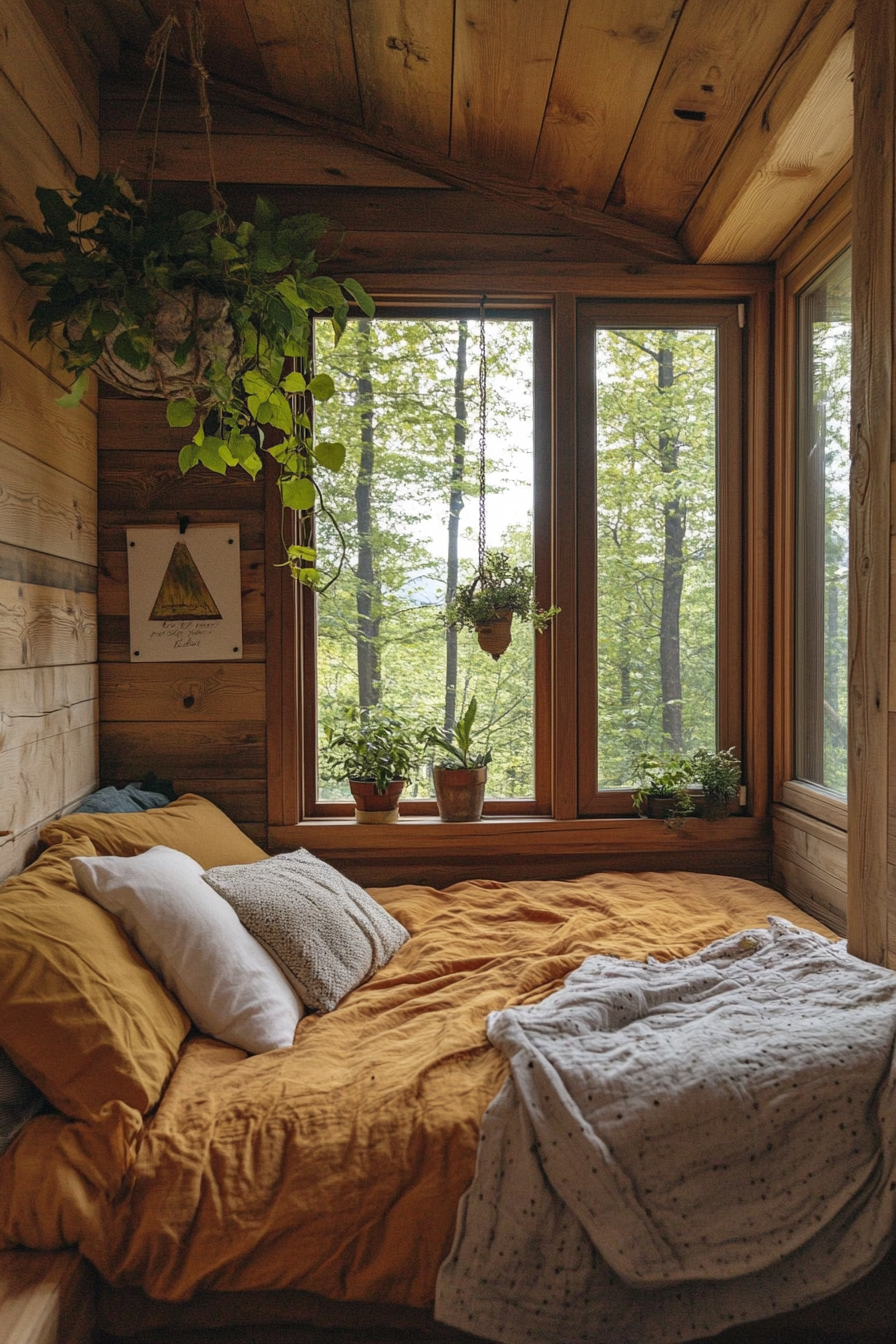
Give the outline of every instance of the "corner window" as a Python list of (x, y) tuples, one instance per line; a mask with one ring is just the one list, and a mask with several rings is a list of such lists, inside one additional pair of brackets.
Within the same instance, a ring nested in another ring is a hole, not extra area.
[(851, 345), (851, 256), (847, 250), (797, 297), (798, 344), (796, 477), (795, 662), (795, 771), (797, 778), (845, 797), (847, 776), (847, 666), (849, 462)]

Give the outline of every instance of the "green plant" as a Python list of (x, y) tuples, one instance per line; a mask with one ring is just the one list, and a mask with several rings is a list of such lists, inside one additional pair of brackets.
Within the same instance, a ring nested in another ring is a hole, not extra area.
[(637, 787), (633, 795), (633, 803), (638, 812), (643, 814), (648, 796), (673, 799), (674, 805), (669, 817), (681, 819), (694, 812), (694, 804), (687, 790), (687, 785), (693, 781), (694, 775), (691, 759), (686, 755), (671, 754), (662, 756), (647, 752), (641, 752), (632, 759), (631, 770)]
[(701, 786), (705, 799), (709, 802), (726, 805), (737, 793), (742, 771), (741, 761), (734, 755), (734, 747), (712, 753), (702, 748), (695, 751), (690, 758), (693, 777)]
[(126, 178), (107, 172), (94, 177), (77, 176), (74, 191), (36, 190), (45, 228), (40, 232), (17, 217), (3, 239), (8, 246), (41, 258), (18, 267), (25, 281), (48, 291), (31, 313), (30, 340), (50, 339), (61, 350), (64, 367), (76, 377), (60, 405), (76, 406), (87, 388), (89, 369), (114, 382), (114, 368), (123, 368), (126, 389), (168, 400), (167, 418), (171, 427), (196, 427), (178, 460), (184, 473), (200, 464), (219, 474), (238, 466), (255, 479), (265, 450), (279, 465), (282, 504), (300, 515), (297, 543), (288, 545), (286, 562), (298, 580), (315, 587), (323, 581), (315, 561), (311, 516), (317, 507), (329, 513), (316, 471), (339, 472), (346, 454), (342, 442), (314, 441), (312, 404), (334, 396), (333, 380), (311, 370), (312, 313), (329, 313), (336, 340), (344, 333), (351, 300), (369, 317), (375, 312), (372, 300), (355, 280), (336, 281), (318, 273), (316, 246), (333, 224), (315, 213), (282, 218), (274, 204), (259, 196), (252, 220), (235, 223), (223, 212), (177, 211), (162, 203), (138, 201)]
[(414, 732), (403, 719), (382, 709), (370, 709), (364, 716), (355, 708), (348, 712), (342, 728), (332, 726), (327, 729), (320, 759), (331, 778), (374, 781), (377, 794), (383, 794), (394, 779), (407, 779), (416, 764), (417, 756), (414, 746)]
[(442, 727), (430, 726), (422, 730), (419, 737), (422, 747), (449, 753), (448, 757), (434, 763), (440, 768), (476, 770), (487, 766), (492, 758), (492, 749), (474, 753), (472, 749), (473, 728), (478, 709), (477, 700), (473, 695), (465, 712), (454, 726), (453, 735)]
[(534, 596), (534, 574), (530, 567), (514, 565), (506, 554), (500, 551), (487, 551), (482, 569), (469, 584), (459, 588), (455, 599), (449, 606), (446, 613), (446, 623), (463, 628), (474, 629), (492, 622), (501, 614), (512, 613), (525, 622), (530, 622), (537, 631), (542, 631), (560, 609), (553, 606), (545, 611), (536, 607)]

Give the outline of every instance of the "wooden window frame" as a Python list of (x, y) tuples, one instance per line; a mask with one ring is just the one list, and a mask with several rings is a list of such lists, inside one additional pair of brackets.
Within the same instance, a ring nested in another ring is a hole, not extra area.
[(849, 182), (818, 216), (804, 239), (798, 240), (779, 260), (776, 287), (776, 420), (774, 552), (775, 560), (773, 696), (775, 729), (773, 747), (773, 794), (776, 802), (843, 831), (847, 830), (847, 803), (843, 798), (820, 785), (795, 777), (795, 630), (797, 554), (796, 501), (799, 341), (798, 297), (852, 244)]
[(467, 267), (461, 275), (432, 272), (358, 275), (379, 305), (398, 305), (416, 313), (427, 308), (475, 308), (484, 291), (496, 309), (547, 308), (551, 314), (551, 590), (538, 596), (573, 614), (577, 606), (576, 525), (576, 328), (578, 304), (589, 299), (742, 303), (746, 319), (745, 448), (744, 665), (744, 760), (748, 762), (746, 814), (711, 824), (693, 818), (676, 837), (659, 821), (577, 814), (579, 724), (576, 688), (578, 645), (576, 619), (556, 619), (549, 632), (551, 681), (550, 815), (494, 816), (475, 824), (445, 826), (434, 817), (411, 816), (388, 828), (357, 827), (351, 817), (313, 817), (304, 812), (304, 735), (300, 730), (308, 673), (299, 630), (306, 627), (311, 594), (296, 589), (286, 570), (273, 568), (283, 541), (276, 481), (267, 480), (267, 647), (268, 847), (273, 851), (307, 844), (364, 883), (426, 880), (439, 885), (468, 876), (568, 876), (602, 867), (637, 868), (652, 866), (722, 871), (740, 861), (754, 874), (770, 844), (771, 745), (770, 537), (771, 325), (774, 272), (769, 265), (685, 265), (602, 263), (563, 265), (534, 262), (524, 267)]
[(744, 345), (737, 304), (627, 301), (583, 302), (578, 308), (578, 413), (577, 480), (579, 554), (578, 623), (579, 635), (578, 680), (579, 712), (579, 815), (629, 815), (633, 812), (631, 789), (596, 789), (598, 757), (597, 670), (597, 498), (594, 333), (608, 327), (714, 328), (717, 333), (717, 633), (716, 644), (717, 702), (717, 748), (732, 747), (743, 760), (743, 511)]
[[(487, 320), (530, 320), (533, 328), (532, 385), (533, 469), (533, 565), (536, 576), (536, 600), (541, 607), (551, 606), (551, 389), (552, 341), (550, 309), (544, 305), (501, 305), (488, 303)], [(301, 604), (299, 637), (302, 651), (303, 685), (302, 817), (309, 819), (354, 818), (354, 804), (350, 801), (320, 800), (317, 795), (317, 596), (305, 589)], [(546, 636), (534, 636), (534, 685), (533, 692), (535, 783), (534, 797), (515, 799), (485, 799), (484, 817), (551, 815), (551, 640)], [(398, 320), (428, 317), (452, 321), (466, 320), (478, 328), (479, 308), (443, 302), (426, 305), (377, 304), (377, 318)], [(402, 798), (401, 809), (403, 817), (438, 817), (436, 800)]]

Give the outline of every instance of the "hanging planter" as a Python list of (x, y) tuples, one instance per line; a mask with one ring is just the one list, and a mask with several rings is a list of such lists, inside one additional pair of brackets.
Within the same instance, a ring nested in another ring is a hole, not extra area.
[(487, 355), (485, 324), (485, 295), (480, 302), (479, 420), (479, 559), (477, 572), (471, 582), (459, 588), (455, 597), (446, 610), (446, 623), (450, 626), (475, 630), (481, 649), (497, 661), (512, 643), (512, 616), (532, 624), (537, 632), (543, 631), (560, 608), (538, 609), (534, 597), (535, 577), (531, 566), (514, 565), (504, 552), (486, 550)]
[[(127, 179), (113, 173), (76, 177), (74, 191), (37, 188), (44, 229), (34, 229), (15, 215), (4, 239), (7, 247), (40, 259), (17, 263), (21, 278), (46, 292), (31, 314), (30, 341), (50, 340), (60, 350), (64, 367), (75, 376), (73, 386), (59, 404), (77, 406), (87, 389), (90, 371), (125, 394), (166, 400), (168, 424), (193, 431), (178, 458), (183, 473), (200, 466), (222, 475), (235, 466), (256, 478), (266, 452), (278, 465), (282, 505), (298, 514), (295, 543), (286, 545), (285, 561), (296, 578), (312, 587), (330, 586), (324, 580), (314, 563), (313, 518), (317, 510), (331, 516), (320, 479), (343, 468), (345, 446), (314, 439), (313, 404), (334, 396), (333, 380), (312, 370), (312, 314), (329, 314), (337, 343), (345, 329), (351, 301), (370, 317), (375, 305), (357, 281), (338, 282), (317, 273), (316, 245), (335, 226), (317, 214), (283, 217), (271, 202), (258, 197), (252, 220), (233, 222), (218, 191), (211, 153), (211, 121), (202, 56), (202, 16), (198, 5), (185, 12), (184, 27), (209, 147), (210, 211), (179, 211), (152, 200), (152, 167), (146, 201), (138, 198)], [(178, 22), (170, 15), (153, 39), (147, 59), (159, 76), (160, 107), (168, 43)]]

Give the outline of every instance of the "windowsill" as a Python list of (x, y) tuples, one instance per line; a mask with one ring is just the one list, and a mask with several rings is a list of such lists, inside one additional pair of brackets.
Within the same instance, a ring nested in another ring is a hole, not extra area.
[(781, 803), (793, 811), (802, 813), (844, 832), (847, 830), (848, 814), (847, 801), (825, 789), (797, 780), (783, 782), (782, 788)]
[(546, 817), (488, 817), (473, 823), (445, 823), (430, 817), (402, 817), (397, 823), (379, 826), (359, 825), (350, 817), (308, 820), (289, 826), (271, 826), (268, 833), (269, 848), (276, 851), (304, 845), (324, 854), (419, 855), (426, 858), (455, 854), (526, 855), (601, 853), (651, 853), (693, 849), (726, 851), (739, 843), (750, 845), (769, 841), (771, 819), (736, 815), (715, 823), (696, 818), (688, 819), (674, 832), (663, 821), (639, 818), (585, 818), (562, 820)]

